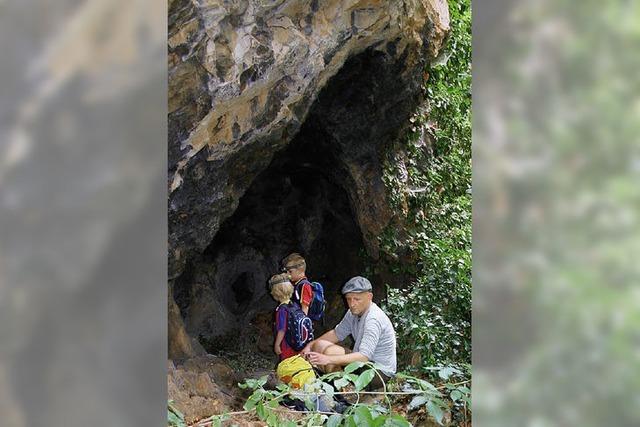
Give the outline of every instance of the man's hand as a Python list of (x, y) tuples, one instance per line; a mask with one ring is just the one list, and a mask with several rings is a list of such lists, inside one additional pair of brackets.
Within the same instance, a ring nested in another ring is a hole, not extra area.
[(313, 342), (314, 341), (310, 341), (301, 351), (301, 353), (306, 359), (307, 355), (311, 352), (311, 346)]
[(280, 345), (274, 345), (274, 351), (276, 355), (280, 355), (282, 351)]
[(331, 363), (329, 356), (325, 355), (321, 353), (313, 352), (309, 352), (306, 357), (309, 362), (313, 365), (326, 365)]

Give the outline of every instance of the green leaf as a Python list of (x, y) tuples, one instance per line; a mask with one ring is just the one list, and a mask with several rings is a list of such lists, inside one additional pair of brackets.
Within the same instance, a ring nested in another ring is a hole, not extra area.
[(262, 393), (258, 393), (258, 391), (257, 391), (252, 394), (244, 405), (243, 408), (248, 411), (254, 408), (259, 400), (261, 399)]
[(426, 406), (427, 410), (432, 417), (440, 424), (442, 425), (442, 421), (444, 414), (444, 410), (433, 401), (429, 401)]
[(259, 418), (263, 420), (265, 420), (266, 416), (264, 404), (261, 402), (259, 402), (256, 406), (256, 412)]
[(340, 389), (341, 389), (349, 384), (349, 380), (346, 378), (341, 378), (337, 380), (334, 383), (335, 388), (339, 390)]
[(321, 385), (321, 386), (323, 390), (329, 397), (333, 397), (335, 391), (333, 386), (327, 383), (322, 382)]
[(463, 395), (462, 400), (464, 402), (469, 405), (471, 405), (471, 400), (470, 395)]
[(383, 367), (377, 363), (374, 362), (373, 364), (373, 368), (377, 370), (378, 371), (384, 370), (383, 369)]
[(381, 414), (385, 414), (389, 412), (389, 408), (381, 405), (379, 404), (375, 404), (377, 405), (372, 406), (372, 413), (374, 416), (374, 418), (379, 416)]
[(355, 361), (349, 364), (344, 368), (344, 372), (348, 374), (364, 366), (364, 362), (359, 361)]
[(264, 386), (267, 382), (268, 378), (268, 375), (263, 375), (265, 376), (260, 377), (257, 381), (258, 386), (260, 387)]
[[(278, 418), (275, 413), (272, 412), (268, 414), (266, 421), (269, 427), (279, 427), (283, 426), (283, 424), (278, 421)], [(295, 427), (295, 423), (289, 421), (284, 425), (287, 426), (291, 426)]]
[(425, 404), (426, 402), (430, 400), (430, 397), (426, 395), (417, 395), (412, 399), (407, 408), (409, 410), (413, 410), (420, 406)]
[(394, 427), (411, 427), (411, 424), (405, 419), (402, 416), (398, 415), (393, 415), (387, 419), (387, 421), (384, 425), (385, 427), (389, 426), (389, 427), (393, 426)]
[(175, 406), (173, 400), (169, 400), (168, 403), (168, 424), (171, 426), (182, 427), (186, 427), (186, 424), (184, 420), (184, 416), (181, 411), (178, 410)]
[(371, 381), (373, 378), (375, 374), (375, 370), (371, 369), (369, 369), (360, 374), (360, 375), (355, 382), (355, 387), (357, 391), (359, 391), (366, 387)]
[(454, 402), (461, 398), (464, 395), (458, 390), (453, 390), (450, 395), (451, 398)]
[(317, 410), (316, 406), (316, 402), (309, 396), (308, 396), (304, 398), (305, 406), (309, 411), (313, 411)]
[(358, 374), (352, 373), (348, 374), (345, 374), (344, 377), (348, 379), (350, 382), (355, 383), (358, 377)]
[(433, 393), (434, 394), (440, 394), (440, 393), (434, 385), (427, 381), (426, 380), (416, 379), (417, 384), (419, 385), (422, 390), (429, 391)]
[(343, 416), (338, 414), (335, 414), (330, 416), (327, 422), (326, 427), (335, 427), (339, 426), (343, 418)]
[(365, 425), (367, 426), (372, 424), (373, 420), (370, 410), (368, 406), (358, 406), (355, 411), (354, 416), (355, 421), (359, 425)]
[(177, 415), (172, 412), (168, 412), (168, 421), (169, 425), (172, 425), (179, 426), (182, 421), (180, 419)]
[(325, 420), (326, 420), (327, 416), (322, 414), (313, 414), (308, 420), (306, 424), (307, 427), (315, 427), (323, 425)]
[(438, 373), (439, 377), (443, 379), (444, 380), (448, 380), (451, 375), (454, 374), (462, 374), (460, 373), (462, 372), (455, 368), (451, 367), (443, 367)]
[(352, 415), (351, 415), (346, 418), (345, 426), (348, 427), (359, 427), (355, 420), (354, 416)]

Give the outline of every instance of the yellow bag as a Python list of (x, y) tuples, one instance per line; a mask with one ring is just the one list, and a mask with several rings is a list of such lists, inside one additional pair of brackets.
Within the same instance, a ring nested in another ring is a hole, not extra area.
[(316, 377), (312, 367), (310, 363), (300, 355), (295, 355), (284, 360), (279, 363), (276, 370), (277, 376), (280, 380), (290, 385), (294, 388), (303, 388), (304, 385), (313, 381)]

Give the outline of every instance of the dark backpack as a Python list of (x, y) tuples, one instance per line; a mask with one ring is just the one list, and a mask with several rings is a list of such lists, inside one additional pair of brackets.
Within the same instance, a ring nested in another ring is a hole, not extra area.
[(326, 302), (324, 297), (324, 293), (323, 286), (318, 282), (310, 282), (306, 280), (302, 280), (295, 288), (295, 298), (301, 305), (301, 287), (306, 283), (310, 283), (313, 293), (312, 301), (311, 301), (308, 312), (308, 317), (313, 320), (318, 321), (322, 319), (324, 314)]
[(296, 303), (292, 303), (285, 305), (288, 313), (287, 320), (287, 328), (284, 337), (290, 347), (297, 351), (302, 350), (308, 343), (314, 339), (312, 322), (310, 318), (304, 314), (300, 305)]

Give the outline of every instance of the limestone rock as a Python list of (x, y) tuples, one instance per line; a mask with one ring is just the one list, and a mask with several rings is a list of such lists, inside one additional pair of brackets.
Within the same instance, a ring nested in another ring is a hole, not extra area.
[[(284, 1), (244, 0), (230, 1), (202, 0), (172, 0), (169, 5), (169, 168), (170, 277), (175, 277), (181, 272), (187, 259), (207, 246), (224, 220), (237, 208), (239, 200), (257, 174), (266, 168), (275, 152), (282, 149), (300, 129), (322, 89), (338, 74), (348, 60), (364, 54), (381, 56), (373, 65), (393, 70), (393, 77), (405, 91), (401, 98), (373, 99), (376, 109), (388, 115), (397, 114), (399, 120), (389, 119), (385, 126), (389, 134), (397, 133), (401, 119), (417, 101), (424, 62), (438, 54), (448, 30), (448, 7), (445, 0), (414, 0), (392, 1), (370, 0)], [(341, 159), (350, 197), (369, 252), (376, 256), (377, 245), (374, 238), (389, 220), (383, 189), (370, 186), (380, 180), (380, 172), (374, 163), (357, 163), (346, 153)]]
[(170, 359), (183, 359), (194, 356), (197, 354), (202, 354), (203, 351), (198, 343), (195, 347), (191, 338), (186, 332), (180, 311), (171, 294), (169, 292), (168, 305), (168, 329), (169, 333), (168, 342), (169, 346), (168, 353)]
[(220, 414), (233, 408), (236, 403), (231, 396), (230, 389), (235, 379), (230, 368), (213, 356), (205, 356), (191, 359), (184, 363), (176, 366), (173, 362), (169, 361), (168, 368), (168, 399), (174, 401), (175, 406), (184, 414), (186, 422), (190, 423), (214, 414)]

